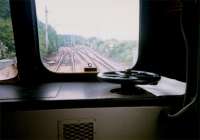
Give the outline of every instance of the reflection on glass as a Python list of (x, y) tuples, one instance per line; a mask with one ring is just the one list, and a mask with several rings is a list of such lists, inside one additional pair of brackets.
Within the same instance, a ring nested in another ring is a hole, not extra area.
[(139, 28), (139, 0), (36, 0), (36, 6), (38, 22), (38, 30), (40, 49), (41, 56), (43, 64), (50, 70), (56, 72), (84, 72), (84, 68), (97, 68), (97, 71), (101, 71), (123, 70), (132, 67), (137, 60)]

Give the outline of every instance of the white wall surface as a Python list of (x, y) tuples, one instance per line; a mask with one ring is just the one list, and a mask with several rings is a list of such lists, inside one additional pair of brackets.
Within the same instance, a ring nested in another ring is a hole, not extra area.
[(95, 140), (156, 140), (156, 131), (158, 115), (160, 111), (161, 107), (115, 107), (113, 108), (94, 108), (72, 109), (46, 110), (30, 111), (19, 111), (9, 114), (9, 118), (8, 123), (9, 128), (10, 138), (12, 138), (13, 132), (16, 132), (15, 139), (26, 140), (58, 140), (58, 127), (57, 122), (61, 120), (69, 120), (92, 119), (96, 119), (96, 131)]

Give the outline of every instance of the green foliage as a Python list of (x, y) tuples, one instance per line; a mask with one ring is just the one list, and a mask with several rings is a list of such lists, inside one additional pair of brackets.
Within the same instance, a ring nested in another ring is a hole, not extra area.
[(0, 0), (0, 41), (1, 45), (0, 52), (0, 59), (9, 58), (14, 57), (15, 55), (15, 51), (14, 40), (12, 26), (10, 14), (9, 0)]
[(48, 36), (49, 44), (48, 48), (49, 46), (48, 51), (49, 54), (56, 52), (58, 50), (57, 45), (58, 45), (57, 38), (57, 34), (54, 28), (50, 26), (48, 26)]
[(65, 35), (58, 35), (57, 40), (58, 38), (57, 43), (58, 41), (58, 46), (64, 46), (65, 44)]
[[(133, 61), (133, 49), (137, 46), (136, 41), (119, 41), (114, 39), (108, 40), (102, 40), (95, 37), (90, 37), (92, 38), (87, 39), (81, 36), (75, 35), (58, 35), (54, 28), (52, 26), (48, 25), (48, 48), (46, 47), (45, 40), (45, 24), (42, 22), (38, 20), (38, 27), (39, 45), (42, 58), (50, 54), (55, 53), (58, 51), (58, 47), (61, 46), (67, 46), (67, 41), (71, 39), (74, 40), (74, 45), (78, 45), (89, 46), (93, 48), (99, 52), (101, 54), (118, 62), (121, 62), (125, 64), (131, 64)], [(10, 11), (9, 0), (0, 0), (0, 59), (14, 57), (15, 55), (15, 50), (13, 34), (12, 26), (11, 22)]]
[[(120, 41), (112, 39), (113, 40), (104, 40), (106, 41), (99, 40), (95, 40), (96, 44), (92, 44), (94, 45), (92, 47), (101, 54), (108, 58), (109, 58), (117, 62), (119, 62), (123, 63), (127, 65), (129, 65), (133, 63), (134, 55), (133, 57), (133, 52), (137, 46), (137, 42), (135, 41)], [(93, 41), (94, 43), (94, 38)]]
[(15, 51), (14, 44), (13, 32), (12, 28), (11, 21), (10, 19), (5, 19), (7, 20), (0, 20), (0, 39), (3, 43), (8, 49), (9, 52)]
[(45, 39), (45, 24), (43, 22), (39, 21), (38, 22), (38, 27), (39, 43), (41, 56), (45, 56), (49, 54), (51, 54), (57, 51), (58, 49), (58, 47), (57, 34), (54, 28), (49, 25), (48, 26), (48, 48), (46, 48)]
[(9, 0), (0, 0), (0, 18), (7, 19), (9, 16), (10, 18), (10, 13)]
[[(15, 55), (15, 50), (13, 34), (11, 19), (10, 15), (10, 11), (9, 0), (0, 0), (0, 44), (1, 42), (0, 51), (0, 59), (11, 57), (14, 57)], [(57, 41), (57, 34), (54, 28), (49, 25), (48, 26), (48, 37), (49, 41), (48, 44), (48, 48), (45, 47), (45, 24), (40, 21), (38, 21), (38, 26), (39, 44), (40, 48), (42, 57), (57, 51), (58, 42)]]

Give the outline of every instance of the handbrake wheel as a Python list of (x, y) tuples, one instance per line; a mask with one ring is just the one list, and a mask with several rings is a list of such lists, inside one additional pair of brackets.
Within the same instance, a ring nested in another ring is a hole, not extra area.
[(135, 89), (135, 85), (140, 85), (153, 84), (157, 84), (157, 83), (160, 79), (161, 78), (160, 75), (153, 73), (144, 71), (130, 70), (131, 69), (124, 71), (118, 71), (104, 72), (98, 73), (97, 77), (102, 81), (108, 82), (121, 84), (121, 89), (119, 90), (123, 92), (127, 91), (130, 92), (130, 90), (134, 90)]

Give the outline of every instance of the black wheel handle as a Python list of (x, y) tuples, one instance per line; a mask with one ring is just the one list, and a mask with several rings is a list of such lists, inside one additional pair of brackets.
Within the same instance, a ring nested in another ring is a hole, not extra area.
[(160, 75), (157, 74), (144, 71), (131, 70), (128, 70), (124, 71), (116, 71), (106, 72), (98, 73), (97, 77), (101, 80), (104, 81), (113, 83), (126, 84), (134, 84), (132, 85), (140, 84), (144, 85), (145, 84), (153, 84), (157, 83), (160, 79), (161, 78)]

